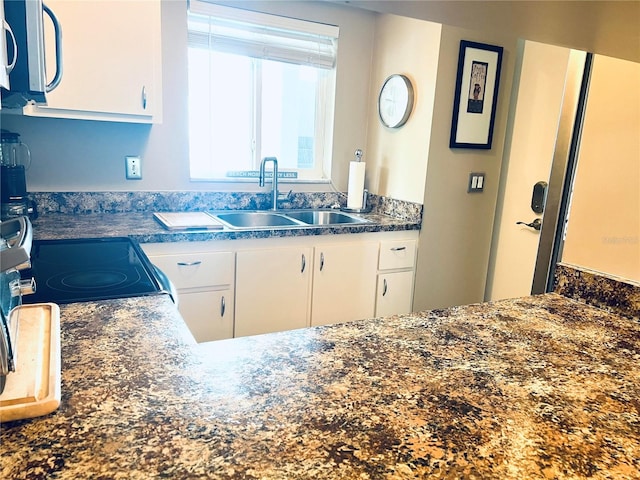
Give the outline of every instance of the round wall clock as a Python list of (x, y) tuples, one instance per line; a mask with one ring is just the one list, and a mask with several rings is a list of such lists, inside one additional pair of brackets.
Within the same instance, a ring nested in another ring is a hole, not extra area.
[(395, 74), (388, 77), (385, 81), (380, 91), (378, 101), (378, 111), (381, 122), (387, 127), (392, 128), (398, 128), (405, 124), (411, 114), (414, 98), (414, 93), (412, 83), (405, 75)]

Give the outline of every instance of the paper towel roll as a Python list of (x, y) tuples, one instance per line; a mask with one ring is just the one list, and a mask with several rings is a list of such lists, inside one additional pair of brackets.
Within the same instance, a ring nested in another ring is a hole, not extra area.
[(352, 161), (350, 163), (348, 188), (347, 208), (354, 210), (363, 209), (363, 198), (366, 162), (360, 162)]

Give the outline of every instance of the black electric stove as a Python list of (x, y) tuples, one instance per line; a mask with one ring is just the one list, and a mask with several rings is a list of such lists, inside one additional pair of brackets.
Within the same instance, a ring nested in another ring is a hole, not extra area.
[(135, 241), (126, 237), (107, 238), (67, 239), (61, 240), (34, 240), (32, 244), (31, 257), (31, 274), (35, 280), (36, 286), (35, 293), (23, 298), (24, 303), (52, 302), (59, 304), (172, 293), (170, 282), (157, 268), (153, 266), (146, 255)]

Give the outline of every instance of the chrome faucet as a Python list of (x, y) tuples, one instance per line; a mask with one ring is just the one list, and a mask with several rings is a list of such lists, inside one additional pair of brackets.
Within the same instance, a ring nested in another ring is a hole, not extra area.
[(268, 161), (273, 162), (272, 192), (272, 210), (278, 210), (278, 201), (283, 200), (288, 198), (290, 193), (288, 194), (280, 194), (278, 191), (278, 162), (276, 157), (264, 157), (261, 162), (260, 166), (259, 179), (259, 186), (262, 187), (265, 185), (265, 165)]

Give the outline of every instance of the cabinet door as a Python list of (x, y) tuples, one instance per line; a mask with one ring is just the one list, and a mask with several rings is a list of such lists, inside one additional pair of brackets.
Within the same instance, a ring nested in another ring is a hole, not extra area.
[(414, 271), (404, 271), (378, 275), (376, 306), (375, 316), (384, 316), (409, 313), (412, 308), (413, 285)]
[(358, 243), (356, 244), (319, 246), (315, 247), (311, 325), (321, 325), (374, 317), (376, 274), (378, 243)]
[[(137, 122), (147, 123), (161, 121), (161, 73), (160, 1), (130, 0), (126, 2), (116, 2), (108, 0), (83, 1), (47, 0), (47, 4), (52, 10), (60, 22), (63, 38), (63, 76), (60, 85), (47, 95), (47, 106), (25, 106), (25, 113), (29, 115)], [(55, 44), (51, 22), (45, 17), (45, 42), (47, 53), (47, 72), (55, 72), (53, 49)]]
[(179, 293), (179, 310), (189, 329), (197, 342), (202, 342), (233, 338), (233, 313), (234, 306), (232, 289), (221, 291), (211, 291)]
[(301, 328), (309, 326), (309, 309), (311, 257), (311, 248), (292, 247), (242, 251), (237, 252), (236, 273), (235, 336), (238, 337)]

